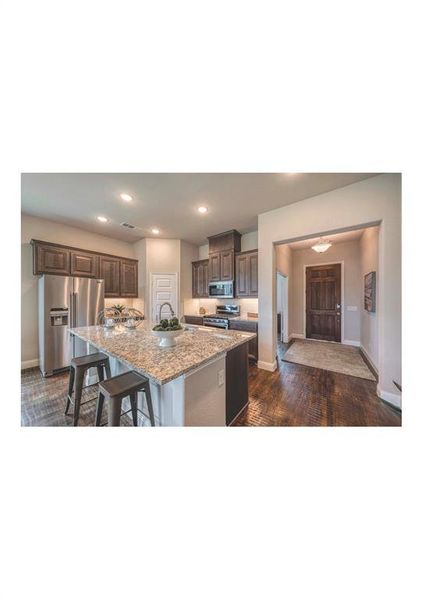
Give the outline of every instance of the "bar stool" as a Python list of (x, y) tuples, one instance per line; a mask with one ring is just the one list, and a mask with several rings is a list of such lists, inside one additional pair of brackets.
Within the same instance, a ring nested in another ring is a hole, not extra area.
[(97, 402), (96, 419), (96, 426), (100, 426), (104, 402), (107, 398), (108, 408), (108, 426), (120, 426), (122, 400), (129, 395), (130, 400), (133, 423), (137, 427), (137, 393), (142, 391), (145, 393), (151, 426), (155, 426), (155, 422), (150, 389), (149, 380), (138, 373), (134, 371), (130, 371), (99, 382), (99, 393)]
[[(74, 406), (73, 421), (74, 426), (78, 425), (80, 409), (82, 405), (95, 399), (93, 398), (81, 403), (84, 375), (89, 368), (97, 367), (99, 381), (105, 380), (104, 371), (108, 379), (111, 375), (109, 358), (106, 354), (100, 353), (95, 353), (84, 356), (73, 358), (71, 361), (67, 402), (65, 412), (67, 416), (71, 402)], [(72, 400), (72, 394), (75, 386), (74, 398)]]

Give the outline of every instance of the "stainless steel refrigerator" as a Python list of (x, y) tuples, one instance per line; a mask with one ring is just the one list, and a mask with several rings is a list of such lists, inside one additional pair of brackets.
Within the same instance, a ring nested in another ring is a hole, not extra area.
[(69, 334), (69, 328), (95, 325), (97, 315), (104, 307), (104, 280), (51, 275), (42, 275), (38, 283), (39, 344), (40, 368), (44, 377), (69, 366), (71, 358), (84, 355), (89, 353), (88, 344), (76, 337)]

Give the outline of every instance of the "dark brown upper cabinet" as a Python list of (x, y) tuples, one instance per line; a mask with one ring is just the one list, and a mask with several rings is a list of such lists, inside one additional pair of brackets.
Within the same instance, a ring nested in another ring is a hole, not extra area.
[(235, 268), (236, 291), (236, 297), (240, 298), (245, 297), (258, 297), (258, 251), (254, 250), (237, 254), (235, 260), (236, 270)]
[(120, 297), (138, 297), (138, 263), (134, 261), (124, 260), (120, 260)]
[(209, 281), (213, 282), (214, 281), (221, 281), (221, 256), (220, 252), (216, 252), (218, 253), (209, 254)]
[(100, 278), (104, 280), (104, 291), (106, 297), (120, 297), (120, 259), (104, 256), (100, 256)]
[(71, 264), (70, 273), (72, 276), (85, 277), (98, 277), (99, 263), (99, 259), (98, 255), (86, 252), (80, 251), (70, 251), (70, 262)]
[(230, 251), (225, 251), (221, 252), (220, 257), (220, 281), (230, 281), (234, 279), (234, 273), (235, 269), (234, 258), (235, 254), (233, 250), (228, 250)]
[(69, 249), (52, 245), (42, 243), (33, 244), (33, 271), (35, 276), (43, 273), (63, 275), (70, 275), (70, 253)]
[(212, 236), (208, 238), (209, 242), (209, 282), (222, 281), (232, 281), (235, 277), (235, 253), (239, 251), (241, 247), (241, 234), (235, 230), (232, 230), (218, 235)]
[(208, 293), (209, 273), (209, 262), (207, 259), (205, 260), (194, 261), (192, 264), (192, 298), (206, 298), (210, 295)]
[(34, 275), (49, 274), (82, 277), (101, 278), (105, 280), (105, 297), (116, 298), (138, 297), (138, 261), (92, 251), (36, 240), (30, 240), (33, 247), (33, 269)]
[(235, 252), (239, 252), (241, 248), (241, 234), (235, 230), (232, 230), (216, 235), (208, 237), (209, 245), (209, 253), (212, 254), (216, 252), (222, 252), (228, 250), (232, 250)]

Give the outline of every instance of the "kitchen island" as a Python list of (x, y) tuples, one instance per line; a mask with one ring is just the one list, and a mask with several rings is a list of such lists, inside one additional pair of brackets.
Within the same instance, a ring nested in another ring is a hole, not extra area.
[[(256, 334), (237, 331), (223, 331), (212, 328), (188, 326), (176, 340), (176, 347), (162, 348), (158, 346), (159, 340), (151, 332), (152, 324), (145, 320), (138, 328), (131, 330), (120, 324), (109, 330), (101, 326), (78, 327), (69, 330), (71, 336), (75, 335), (87, 344), (87, 353), (102, 351), (109, 356), (113, 376), (129, 370), (134, 370), (149, 378), (156, 422), (160, 426), (224, 426), (229, 424), (248, 403), (248, 343)], [(144, 396), (141, 392), (138, 399), (139, 415), (139, 425), (149, 425)]]

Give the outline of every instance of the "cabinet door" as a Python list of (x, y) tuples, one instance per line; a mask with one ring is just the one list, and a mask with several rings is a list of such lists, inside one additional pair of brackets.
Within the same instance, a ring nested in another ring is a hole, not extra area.
[(206, 298), (210, 297), (209, 296), (209, 272), (208, 261), (205, 261), (203, 265), (202, 276), (202, 280), (203, 284), (202, 289), (202, 293), (201, 297)]
[(200, 266), (197, 264), (193, 263), (192, 266), (192, 297), (194, 298), (198, 298), (199, 296), (199, 282)]
[(248, 283), (249, 261), (249, 255), (244, 254), (242, 255), (236, 256), (236, 297), (244, 297), (248, 296), (249, 289)]
[(117, 258), (112, 258), (104, 256), (100, 256), (100, 278), (104, 279), (105, 285), (104, 284), (105, 297), (120, 297), (120, 260)]
[(34, 255), (33, 270), (35, 275), (45, 273), (49, 274), (70, 275), (70, 253), (68, 249), (54, 246), (39, 244), (37, 243), (34, 247)]
[(136, 262), (130, 261), (120, 260), (120, 297), (138, 297), (138, 266)]
[(234, 251), (224, 251), (226, 252), (221, 252), (220, 257), (220, 261), (221, 281), (226, 281), (234, 279)]
[(81, 277), (98, 277), (98, 255), (80, 251), (70, 251), (71, 275)]
[(209, 259), (209, 277), (210, 281), (221, 281), (221, 253), (217, 252), (219, 253), (210, 254)]
[(253, 253), (249, 255), (249, 297), (258, 297), (258, 253)]

